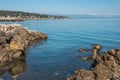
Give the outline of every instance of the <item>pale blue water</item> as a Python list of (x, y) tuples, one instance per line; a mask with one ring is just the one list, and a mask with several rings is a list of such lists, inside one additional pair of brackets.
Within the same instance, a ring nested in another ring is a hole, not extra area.
[[(65, 80), (67, 76), (68, 76), (73, 73), (74, 73), (74, 71), (82, 68), (89, 69), (91, 69), (90, 64), (91, 66), (92, 61), (82, 61), (80, 58), (80, 57), (89, 55), (90, 53), (83, 54), (78, 52), (79, 49), (82, 48), (90, 48), (92, 44), (98, 43), (102, 45), (104, 47), (103, 48), (102, 52), (106, 50), (113, 49), (120, 47), (120, 19), (77, 19), (73, 19), (69, 20), (37, 20), (31, 21), (17, 22), (31, 29), (46, 33), (48, 36), (48, 40), (40, 43), (37, 46), (31, 47), (30, 46), (29, 53), (27, 56), (27, 67), (23, 74), (16, 80)], [(9, 77), (8, 73), (7, 73), (3, 75), (3, 78), (7, 80), (12, 80), (10, 75)]]

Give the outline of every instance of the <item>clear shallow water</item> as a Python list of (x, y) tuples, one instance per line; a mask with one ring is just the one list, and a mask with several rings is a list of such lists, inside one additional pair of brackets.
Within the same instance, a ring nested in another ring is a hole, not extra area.
[[(18, 76), (18, 80), (65, 80), (67, 76), (68, 76), (74, 72), (74, 71), (83, 68), (88, 69), (92, 68), (90, 66), (92, 62), (93, 61), (82, 61), (80, 58), (80, 57), (90, 55), (90, 53), (83, 54), (78, 52), (79, 48), (87, 48), (91, 47), (92, 44), (98, 43), (102, 45), (104, 47), (103, 48), (102, 52), (106, 50), (113, 49), (120, 47), (120, 19), (110, 19), (112, 20), (104, 19), (75, 19), (71, 20), (42, 20), (36, 21), (38, 20), (31, 21), (17, 22), (29, 28), (30, 29), (35, 30), (46, 33), (48, 36), (48, 40), (40, 43), (36, 46), (31, 46), (29, 49), (29, 53), (27, 56), (27, 65), (26, 69), (23, 74), (19, 77)], [(7, 75), (9, 74), (7, 73), (2, 76), (5, 80), (12, 80), (11, 76)]]

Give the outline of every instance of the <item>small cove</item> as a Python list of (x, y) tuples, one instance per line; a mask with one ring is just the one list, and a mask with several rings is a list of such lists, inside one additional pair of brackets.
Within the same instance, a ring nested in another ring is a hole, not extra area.
[[(31, 46), (29, 49), (29, 55), (28, 53), (27, 58), (26, 65), (27, 63), (26, 69), (24, 72), (17, 80), (65, 80), (67, 76), (71, 75), (75, 70), (82, 69), (90, 69), (92, 61), (82, 61), (80, 58), (80, 57), (90, 55), (90, 53), (82, 54), (78, 52), (79, 48), (90, 48), (92, 44), (98, 43), (102, 45), (103, 47), (103, 53), (105, 50), (114, 49), (120, 47), (120, 36), (119, 38), (120, 32), (120, 19), (72, 19), (68, 20), (33, 20), (21, 22), (16, 22), (21, 24), (27, 27), (30, 29), (35, 30), (46, 33), (48, 35), (48, 39), (47, 41), (43, 41), (38, 44), (35, 46)], [(8, 80), (12, 80), (11, 76), (8, 75), (8, 73), (5, 73), (2, 77), (3, 79)]]

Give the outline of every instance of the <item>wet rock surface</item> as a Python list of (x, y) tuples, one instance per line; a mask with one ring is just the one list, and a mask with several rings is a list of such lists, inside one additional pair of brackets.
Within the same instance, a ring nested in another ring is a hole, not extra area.
[(23, 74), (25, 70), (27, 65), (25, 56), (24, 58), (19, 59), (15, 59), (10, 62), (3, 62), (2, 66), (1, 64), (0, 67), (0, 80), (3, 80), (1, 76), (3, 76), (6, 72), (10, 75), (11, 75), (14, 80), (15, 80)]
[(4, 24), (0, 24), (0, 62), (12, 61), (14, 57), (15, 58), (19, 58), (25, 55), (26, 55), (27, 48), (33, 43), (36, 41), (44, 40), (47, 39), (47, 35), (36, 31), (28, 30), (27, 28), (20, 26), (22, 25), (16, 24), (6, 24), (8, 25)]
[[(103, 56), (100, 55), (100, 51), (101, 49), (99, 45), (94, 45), (92, 49), (93, 56), (87, 57), (86, 60), (88, 60), (88, 58), (93, 60), (92, 68), (91, 70), (87, 70), (83, 69), (75, 71), (75, 73), (71, 76), (66, 79), (67, 80), (120, 80), (120, 48), (114, 50), (110, 50), (106, 52), (105, 52)], [(80, 52), (86, 52), (84, 48), (84, 51), (80, 49)]]

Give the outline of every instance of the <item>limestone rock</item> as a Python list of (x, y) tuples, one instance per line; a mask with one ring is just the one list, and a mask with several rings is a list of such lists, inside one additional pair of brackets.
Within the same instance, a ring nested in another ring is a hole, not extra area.
[(69, 77), (65, 80), (94, 80), (94, 75), (92, 71), (88, 71), (83, 69), (84, 70), (80, 70), (76, 71), (74, 75), (70, 77)]
[(30, 44), (34, 43), (35, 40), (39, 40), (38, 41), (47, 39), (47, 35), (36, 31), (32, 31), (27, 29), (27, 28), (20, 26), (22, 25), (16, 24), (10, 24), (4, 25), (6, 24), (0, 24), (0, 62), (3, 61), (7, 61), (12, 59), (13, 58), (18, 58), (26, 54), (26, 50)]
[[(67, 80), (120, 80), (120, 48), (119, 48), (115, 50), (110, 50), (106, 52), (105, 52), (103, 56), (96, 57), (96, 59), (93, 59), (93, 61), (94, 67), (93, 65), (91, 70), (78, 70), (71, 76), (66, 79)], [(97, 50), (96, 52), (98, 53)], [(99, 58), (101, 59), (98, 59)]]
[(13, 36), (15, 37), (11, 40), (10, 45), (10, 49), (13, 50), (24, 50), (25, 46), (25, 43), (20, 36), (16, 35), (18, 36)]

